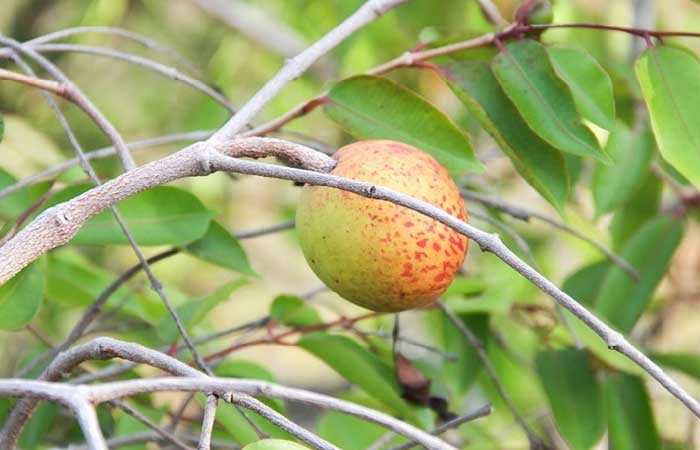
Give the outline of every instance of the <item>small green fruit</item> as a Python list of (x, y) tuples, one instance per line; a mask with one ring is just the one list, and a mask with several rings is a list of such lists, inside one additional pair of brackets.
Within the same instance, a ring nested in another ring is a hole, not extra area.
[[(445, 291), (464, 261), (468, 246), (467, 238), (435, 220), (406, 208), (384, 201), (365, 198), (349, 192), (327, 187), (305, 186), (298, 206), (296, 222), (302, 250), (311, 268), (328, 287), (349, 301), (374, 311), (398, 311), (425, 306), (434, 302)], [(385, 186), (425, 201), (462, 220), (467, 218), (463, 201), (456, 186), (443, 166), (429, 155), (407, 144), (385, 140), (359, 141), (342, 148), (335, 154), (337, 165), (331, 174)]]

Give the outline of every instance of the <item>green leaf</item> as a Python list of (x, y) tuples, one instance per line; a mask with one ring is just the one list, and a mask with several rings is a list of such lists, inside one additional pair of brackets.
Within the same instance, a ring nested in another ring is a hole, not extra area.
[(660, 448), (660, 441), (654, 420), (650, 402), (642, 378), (625, 374), (612, 374), (607, 376), (606, 385), (606, 391), (608, 415), (608, 435), (610, 448), (617, 450), (656, 450)]
[(690, 50), (674, 46), (660, 45), (646, 50), (638, 59), (635, 66), (636, 74), (641, 86), (644, 98), (650, 113), (652, 126), (662, 157), (696, 186), (700, 188), (700, 61)]
[(615, 125), (615, 103), (612, 82), (606, 71), (593, 56), (583, 49), (562, 47), (548, 47), (547, 51), (556, 72), (559, 76), (568, 86), (572, 93), (577, 109), (584, 118), (605, 129), (612, 130)]
[[(43, 194), (49, 187), (48, 183), (39, 183), (28, 187), (20, 189), (6, 196), (0, 197), (0, 218), (7, 219), (15, 218), (27, 210), (37, 198)], [(8, 172), (0, 168), (0, 190), (15, 184), (18, 180)]]
[(394, 412), (409, 418), (413, 416), (413, 412), (406, 402), (401, 398), (393, 370), (376, 356), (348, 337), (339, 335), (333, 335), (323, 332), (307, 333), (298, 341), (297, 345), (313, 354), (323, 361), (349, 381), (380, 401)]
[[(450, 397), (461, 397), (476, 381), (483, 368), (475, 350), (466, 340), (457, 327), (439, 310), (432, 314), (427, 315), (429, 322), (429, 328), (435, 332), (437, 341), (441, 343), (440, 348), (457, 357), (457, 361), (442, 360), (442, 369), (445, 376), (445, 380), (453, 391)], [(481, 312), (476, 314), (459, 314), (458, 316), (469, 329), (477, 336), (484, 346), (488, 346), (490, 336), (489, 323), (489, 315)]]
[[(46, 274), (46, 298), (53, 303), (59, 304), (63, 308), (83, 308), (92, 303), (114, 280), (116, 275), (100, 268), (86, 258), (69, 248), (49, 253)], [(118, 305), (120, 312), (128, 316), (146, 321), (155, 325), (163, 315), (167, 313), (161, 299), (155, 295), (142, 295), (136, 292), (132, 292), (125, 286), (121, 286), (109, 298), (104, 309), (107, 310)], [(169, 288), (169, 293), (173, 296), (173, 289)]]
[(605, 428), (603, 392), (598, 382), (588, 354), (584, 351), (572, 349), (539, 352), (536, 358), (536, 365), (542, 386), (550, 403), (557, 427), (572, 450), (588, 450), (599, 440)]
[(616, 266), (611, 268), (602, 284), (596, 304), (596, 310), (621, 332), (626, 333), (630, 331), (648, 304), (657, 285), (664, 275), (683, 234), (683, 223), (668, 217), (661, 216), (645, 224), (625, 246), (622, 252), (621, 256), (639, 271), (640, 281), (633, 280), (620, 268)]
[(444, 298), (448, 298), (454, 296), (470, 297), (481, 293), (486, 289), (486, 285), (482, 279), (473, 277), (458, 276), (451, 283), (443, 295)]
[(616, 209), (628, 200), (640, 187), (648, 176), (648, 169), (654, 150), (653, 136), (647, 131), (637, 132), (631, 131), (622, 124), (618, 124), (617, 128), (609, 135), (606, 150), (614, 163), (607, 165), (597, 164), (592, 184), (592, 190), (596, 208), (596, 217)]
[(617, 250), (621, 249), (624, 245), (637, 231), (641, 226), (655, 216), (659, 208), (663, 186), (660, 180), (656, 177), (648, 174), (642, 185), (626, 204), (615, 212), (614, 216), (609, 228), (613, 243), (613, 248)]
[(295, 442), (287, 440), (277, 439), (263, 439), (249, 444), (244, 447), (243, 446), (243, 450), (309, 450), (309, 448)]
[(271, 306), (270, 315), (272, 319), (279, 323), (290, 326), (305, 326), (314, 325), (322, 322), (321, 318), (315, 308), (314, 308), (302, 299), (296, 296), (281, 295), (275, 298)]
[(33, 449), (38, 448), (40, 444), (44, 443), (51, 428), (58, 416), (60, 411), (60, 407), (58, 403), (42, 402), (27, 423), (23, 430), (19, 440), (19, 447), (26, 449)]
[[(195, 326), (203, 320), (212, 309), (222, 302), (228, 300), (233, 292), (239, 288), (249, 283), (248, 279), (240, 278), (228, 282), (219, 287), (216, 291), (206, 296), (200, 298), (192, 299), (176, 308), (179, 317), (186, 328), (190, 328)], [(162, 316), (158, 326), (158, 333), (165, 342), (171, 342), (175, 340), (179, 334), (177, 327), (170, 315)]]
[[(592, 308), (599, 294), (600, 288), (612, 265), (608, 261), (604, 260), (580, 268), (566, 279), (562, 285), (562, 289), (576, 300), (587, 307)], [(629, 373), (644, 373), (641, 369), (624, 356), (617, 352), (610, 351), (604, 340), (586, 325), (568, 311), (563, 312), (568, 319), (574, 332), (587, 349), (607, 365)], [(563, 327), (559, 327), (558, 331), (563, 334), (566, 338), (570, 339), (570, 335)]]
[(584, 305), (591, 306), (595, 303), (597, 297), (602, 283), (611, 265), (607, 260), (590, 264), (579, 269), (565, 279), (562, 285), (562, 290)]
[(39, 266), (39, 263), (36, 262), (25, 268), (2, 286), (0, 286), (0, 329), (12, 330), (22, 328), (30, 322), (41, 306), (44, 297), (45, 283), (44, 276)]
[(515, 168), (523, 177), (533, 187), (562, 214), (569, 191), (569, 180), (565, 161), (560, 152), (548, 144), (531, 131), (509, 99), (503, 92), (487, 63), (483, 61), (465, 61), (445, 66), (444, 74), (452, 90), (478, 120), (484, 128), (496, 141), (512, 162)]
[(674, 369), (684, 373), (696, 379), (700, 380), (700, 355), (693, 353), (659, 353), (651, 352), (648, 353), (649, 357), (659, 364), (668, 368)]
[(184, 251), (204, 260), (239, 273), (250, 275), (256, 275), (250, 266), (249, 261), (245, 252), (235, 237), (225, 229), (222, 225), (215, 221), (211, 221), (205, 234), (199, 239), (184, 247)]
[(318, 435), (339, 447), (345, 450), (365, 450), (385, 433), (386, 430), (380, 426), (353, 416), (333, 411), (329, 411), (320, 419), (317, 429)]
[[(205, 208), (199, 199), (188, 191), (168, 186), (160, 186), (142, 192), (119, 203), (117, 207), (125, 221), (127, 226), (139, 245), (147, 246), (168, 245), (182, 245), (193, 241), (203, 236), (209, 227), (213, 213)], [(73, 244), (129, 244), (110, 210), (101, 213), (89, 220), (72, 240)], [(93, 186), (82, 185), (65, 189), (50, 199), (49, 206), (74, 198)]]
[(328, 95), (329, 101), (325, 106), (326, 113), (334, 120), (355, 136), (363, 138), (392, 139), (410, 144), (432, 155), (452, 173), (461, 173), (466, 171), (477, 172), (483, 171), (483, 166), (476, 158), (468, 137), (445, 115), (421, 97), (387, 79), (368, 76), (358, 76), (341, 81), (333, 86)]
[(537, 42), (530, 40), (522, 40), (510, 44), (493, 59), (492, 66), (495, 75), (506, 94), (513, 102), (532, 130), (553, 146), (563, 151), (582, 156), (592, 156), (603, 161), (607, 160), (594, 135), (583, 123), (578, 113), (571, 92), (563, 81), (557, 77), (544, 47)]

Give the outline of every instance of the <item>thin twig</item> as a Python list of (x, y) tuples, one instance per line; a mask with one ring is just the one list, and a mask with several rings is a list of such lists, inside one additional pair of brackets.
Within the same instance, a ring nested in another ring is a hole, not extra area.
[(64, 86), (55, 81), (32, 77), (8, 70), (0, 68), (0, 80), (6, 80), (13, 81), (47, 91), (49, 91), (59, 96), (63, 96), (65, 92)]
[[(458, 427), (463, 424), (489, 415), (493, 412), (493, 408), (489, 403), (470, 413), (464, 414), (450, 420), (430, 431), (431, 434), (435, 435), (439, 435), (448, 430)], [(408, 450), (418, 445), (418, 443), (414, 441), (410, 441), (395, 447), (388, 450)]]
[(477, 0), (481, 10), (487, 19), (492, 23), (498, 26), (503, 26), (509, 23), (505, 20), (496, 6), (491, 0)]
[(601, 243), (591, 238), (558, 220), (544, 214), (515, 205), (506, 202), (499, 198), (478, 192), (465, 189), (460, 190), (462, 197), (479, 202), (488, 207), (494, 208), (507, 214), (514, 218), (527, 222), (533, 218), (540, 220), (573, 236), (593, 246), (606, 256), (610, 261), (618, 266), (622, 269), (634, 279), (638, 281), (640, 276), (637, 270), (621, 257)]
[(236, 111), (235, 106), (221, 93), (204, 82), (185, 74), (173, 67), (165, 65), (147, 58), (108, 48), (103, 47), (75, 44), (41, 44), (39, 45), (31, 45), (31, 48), (41, 53), (56, 52), (70, 52), (81, 53), (121, 60), (148, 69), (165, 77), (185, 84), (203, 93), (221, 105), (232, 113)]
[(377, 19), (391, 9), (408, 0), (368, 0), (358, 10), (336, 27), (301, 53), (285, 62), (284, 67), (261, 88), (227, 123), (212, 136), (212, 142), (221, 142), (234, 138), (243, 128), (265, 105), (277, 95), (286, 84), (295, 79), (308, 69), (315, 61), (338, 45), (356, 31)]
[[(132, 31), (121, 28), (109, 26), (79, 26), (60, 30), (37, 37), (25, 42), (30, 45), (42, 44), (81, 34), (92, 33), (117, 36), (136, 42), (148, 49), (165, 55), (174, 61), (185, 66), (191, 71), (201, 76), (201, 70), (190, 60), (170, 47), (155, 40)], [(10, 48), (0, 49), (0, 58), (5, 57), (9, 57), (12, 52)]]
[(515, 420), (525, 433), (530, 444), (531, 449), (541, 449), (545, 447), (543, 442), (529, 426), (504, 388), (496, 371), (486, 353), (481, 341), (457, 315), (448, 307), (443, 302), (439, 301), (438, 305), (445, 315), (457, 328), (476, 353), (488, 376), (500, 396), (513, 416)]
[(131, 170), (136, 166), (121, 136), (116, 129), (110, 122), (81, 90), (66, 77), (54, 64), (31, 48), (23, 46), (20, 42), (0, 34), (0, 43), (11, 48), (17, 53), (23, 54), (35, 61), (52, 75), (56, 80), (62, 84), (65, 92), (63, 96), (74, 103), (87, 114), (103, 132), (107, 135), (114, 145), (124, 168), (127, 171)]
[(208, 395), (205, 401), (205, 406), (202, 421), (200, 436), (198, 443), (198, 450), (210, 450), (211, 444), (211, 440), (215, 419), (215, 415), (218, 402), (218, 397), (214, 395)]

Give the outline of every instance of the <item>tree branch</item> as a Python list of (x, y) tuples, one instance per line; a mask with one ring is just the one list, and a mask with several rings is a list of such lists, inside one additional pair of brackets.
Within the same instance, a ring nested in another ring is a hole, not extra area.
[(331, 50), (359, 29), (379, 18), (389, 10), (408, 0), (368, 0), (362, 7), (336, 27), (301, 53), (287, 61), (282, 69), (273, 77), (210, 139), (214, 142), (219, 142), (231, 140), (242, 130), (246, 123), (250, 122), (259, 111), (289, 82), (295, 79), (303, 73), (319, 58)]
[[(626, 340), (622, 334), (614, 330), (525, 262), (502, 243), (498, 235), (484, 232), (427, 203), (396, 191), (369, 183), (306, 170), (277, 166), (233, 158), (218, 151), (206, 143), (199, 143), (157, 161), (147, 164), (120, 176), (71, 200), (51, 208), (40, 215), (0, 249), (0, 283), (4, 283), (25, 266), (42, 254), (69, 241), (85, 221), (105, 208), (143, 190), (184, 177), (204, 175), (220, 170), (277, 178), (341, 189), (369, 198), (388, 201), (408, 208), (430, 217), (461, 233), (474, 241), (485, 251), (490, 251), (580, 319), (606, 342), (607, 346), (622, 353), (646, 371), (690, 409), (696, 416), (700, 417), (700, 404), (658, 366)], [(238, 140), (236, 145), (245, 147), (245, 143), (257, 140), (253, 147), (270, 138), (249, 138)], [(318, 152), (308, 149), (314, 156), (314, 161), (318, 156)]]

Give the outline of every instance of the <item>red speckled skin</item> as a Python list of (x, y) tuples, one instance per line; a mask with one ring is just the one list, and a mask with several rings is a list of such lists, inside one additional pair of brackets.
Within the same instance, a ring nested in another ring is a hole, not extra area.
[[(374, 311), (398, 311), (425, 306), (432, 303), (445, 291), (463, 262), (468, 248), (467, 238), (436, 221), (406, 208), (384, 201), (369, 199), (348, 192), (326, 187), (306, 186), (302, 192), (296, 220), (302, 250), (313, 271), (331, 289), (349, 301)], [(468, 217), (458, 189), (444, 168), (432, 157), (418, 149), (403, 143), (385, 140), (359, 141), (342, 148), (334, 155), (338, 162), (332, 174), (385, 186), (423, 200), (464, 221)]]

